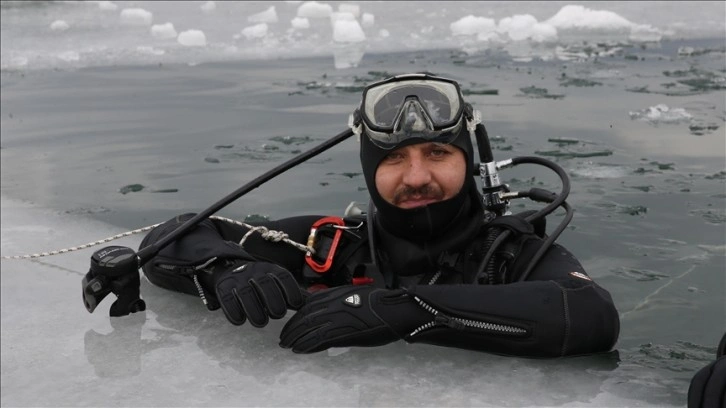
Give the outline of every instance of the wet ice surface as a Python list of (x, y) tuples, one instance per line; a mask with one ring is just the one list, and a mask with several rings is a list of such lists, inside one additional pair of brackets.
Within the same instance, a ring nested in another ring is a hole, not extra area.
[[(87, 252), (82, 251), (30, 261), (2, 261), (2, 340), (3, 404), (7, 406), (146, 406), (251, 405), (274, 406), (444, 406), (682, 406), (676, 397), (684, 380), (695, 368), (711, 359), (714, 348), (683, 342), (670, 345), (650, 344), (603, 355), (554, 360), (531, 360), (422, 345), (395, 344), (372, 349), (336, 349), (312, 355), (295, 355), (276, 346), (278, 333), (286, 319), (274, 321), (264, 329), (228, 325), (222, 313), (209, 313), (195, 297), (165, 292), (142, 280), (141, 290), (148, 306), (147, 311), (120, 318), (108, 318), (109, 298), (91, 315), (82, 306), (79, 283), (89, 261)], [(2, 254), (18, 253), (30, 247), (40, 249), (58, 249), (64, 243), (79, 243), (124, 232), (119, 228), (73, 214), (62, 214), (2, 198)], [(121, 245), (136, 247), (141, 239), (136, 236), (117, 241)]]
[[(434, 23), (446, 18), (445, 33), (389, 25), (386, 13), (361, 6), (359, 20), (371, 48), (347, 62), (357, 66), (339, 70), (330, 48), (312, 48), (311, 58), (228, 62), (219, 46), (221, 32), (241, 50), (280, 50), (280, 44), (232, 37), (225, 3), (187, 3), (217, 23), (205, 20), (206, 47), (182, 46), (175, 37), (162, 47), (147, 26), (119, 25), (120, 12), (131, 4), (103, 2), (84, 15), (56, 3), (40, 7), (48, 32), (27, 32), (17, 48), (10, 48), (3, 30), (1, 179), (2, 183), (2, 256), (62, 249), (159, 222), (183, 212), (199, 211), (253, 178), (342, 131), (364, 85), (391, 74), (427, 70), (459, 80), (476, 108), (482, 111), (496, 159), (535, 155), (558, 162), (571, 175), (575, 219), (559, 240), (579, 257), (590, 274), (610, 291), (621, 314), (622, 331), (614, 354), (557, 360), (531, 360), (402, 343), (371, 349), (339, 349), (302, 357), (276, 346), (283, 319), (264, 329), (231, 326), (221, 313), (209, 313), (197, 298), (156, 289), (143, 279), (141, 290), (149, 309), (141, 315), (109, 319), (110, 297), (91, 315), (81, 302), (80, 283), (93, 249), (31, 261), (2, 260), (2, 396), (6, 406), (210, 405), (401, 406), (683, 406), (690, 376), (712, 359), (723, 329), (726, 205), (724, 58), (723, 40), (668, 38), (667, 29), (709, 27), (710, 22), (680, 26), (676, 14), (632, 14), (631, 3), (611, 3), (634, 23), (657, 25), (665, 37), (661, 42), (633, 42), (625, 32), (584, 32), (591, 40), (584, 44), (560, 30), (558, 43), (543, 48), (530, 40), (494, 46), (475, 33), (460, 46), (428, 52), (415, 49), (438, 38), (451, 47), (451, 24), (469, 14), (452, 8), (437, 15), (414, 11)], [(257, 189), (219, 213), (235, 219), (311, 214), (340, 214), (350, 201), (368, 202), (355, 142), (347, 141)], [(560, 182), (548, 172), (531, 165), (504, 171), (499, 176), (515, 190), (534, 186), (557, 190)], [(98, 10), (113, 12), (107, 31), (120, 38), (116, 46), (101, 52), (92, 45), (105, 36), (78, 36), (79, 20), (98, 24)], [(172, 21), (178, 34), (194, 27), (184, 22), (198, 17), (189, 10), (173, 15), (155, 3), (137, 3), (154, 13), (152, 25)], [(279, 38), (302, 3), (277, 5), (278, 27), (269, 22), (267, 40)], [(517, 13), (497, 3), (490, 10), (475, 10), (470, 14), (499, 21)], [(88, 46), (77, 59), (47, 38), (63, 41), (60, 34), (72, 34), (71, 47)], [(549, 9), (529, 4), (541, 24), (567, 5), (559, 3)], [(27, 50), (26, 64), (8, 66), (8, 51)], [(400, 48), (393, 55), (373, 52), (383, 43)], [(109, 243), (137, 247), (140, 235)], [(324, 37), (332, 41), (332, 25), (316, 25)], [(374, 25), (362, 24), (365, 11), (375, 14)], [(385, 26), (389, 30), (388, 43), (375, 40)], [(514, 201), (514, 212), (537, 206)], [(132, 12), (126, 19), (145, 21), (143, 12)], [(547, 220), (551, 229), (562, 217), (556, 214)], [(234, 32), (260, 22), (237, 23)], [(304, 12), (309, 16), (326, 12), (321, 7)], [(300, 45), (312, 40), (309, 35), (298, 38)], [(143, 45), (143, 58), (131, 51)], [(271, 7), (259, 4), (252, 15)]]

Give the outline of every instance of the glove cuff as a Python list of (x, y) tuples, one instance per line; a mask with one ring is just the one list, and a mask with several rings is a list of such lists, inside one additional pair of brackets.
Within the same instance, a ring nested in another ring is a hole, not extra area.
[(405, 290), (395, 290), (377, 289), (369, 295), (371, 307), (373, 311), (396, 335), (400, 339), (407, 339), (408, 335), (421, 326), (432, 320), (432, 315), (421, 307)]

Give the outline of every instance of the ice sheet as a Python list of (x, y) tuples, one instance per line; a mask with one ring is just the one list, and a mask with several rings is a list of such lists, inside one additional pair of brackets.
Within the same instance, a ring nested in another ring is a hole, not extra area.
[[(93, 251), (104, 246), (33, 260), (2, 260), (2, 406), (448, 406), (665, 406), (648, 401), (647, 395), (656, 391), (665, 380), (656, 372), (629, 362), (620, 362), (616, 353), (555, 360), (534, 360), (400, 342), (377, 348), (336, 349), (312, 355), (296, 355), (277, 346), (279, 331), (287, 318), (273, 322), (264, 329), (230, 325), (221, 312), (209, 312), (196, 297), (159, 290), (142, 278), (141, 292), (147, 303), (148, 311), (114, 319), (107, 315), (113, 296), (106, 298), (92, 315), (86, 311), (81, 300), (81, 280)], [(121, 233), (118, 228), (76, 215), (56, 212), (2, 197), (2, 256), (48, 251), (78, 245)], [(136, 248), (142, 238), (138, 235), (108, 243)]]

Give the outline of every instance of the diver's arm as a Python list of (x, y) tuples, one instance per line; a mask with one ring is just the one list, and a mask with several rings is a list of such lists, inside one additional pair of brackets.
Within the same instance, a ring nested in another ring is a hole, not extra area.
[[(272, 319), (282, 318), (290, 308), (296, 310), (304, 303), (304, 295), (294, 275), (282, 265), (267, 261), (250, 253), (237, 242), (228, 239), (229, 231), (224, 234), (212, 220), (206, 219), (172, 243), (161, 249), (157, 255), (144, 265), (144, 272), (149, 280), (156, 285), (189, 294), (198, 294), (210, 311), (221, 308), (229, 321), (237, 326), (249, 321), (253, 326), (263, 327)], [(141, 247), (146, 247), (172, 232), (195, 214), (186, 214), (174, 218), (154, 229), (143, 240)], [(268, 253), (274, 254), (284, 242), (271, 242)], [(286, 255), (278, 253), (278, 258), (284, 260)]]
[(419, 334), (406, 337), (407, 341), (432, 343), (478, 349), (499, 353), (533, 356), (554, 356), (584, 354), (609, 350), (616, 342), (619, 332), (619, 317), (609, 293), (593, 281), (585, 272), (579, 261), (565, 248), (559, 245), (553, 245), (528, 276), (526, 281), (519, 282), (532, 256), (543, 242), (538, 239), (527, 239), (512, 266), (511, 283), (495, 285), (441, 285), (412, 287), (408, 290), (418, 303), (425, 303), (440, 311), (439, 321), (446, 322), (445, 316), (453, 318), (449, 324), (443, 323)]
[[(364, 244), (356, 237), (365, 236), (365, 231), (352, 232), (347, 230), (341, 237), (340, 244), (329, 273), (309, 277), (303, 272), (306, 252), (286, 242), (266, 240), (261, 233), (265, 231), (275, 231), (284, 233), (289, 240), (302, 244), (306, 243), (310, 234), (312, 225), (324, 217), (317, 215), (305, 215), (258, 223), (249, 223), (255, 227), (265, 227), (265, 229), (250, 234), (245, 238), (243, 248), (238, 243), (249, 233), (249, 228), (220, 219), (207, 219), (180, 238), (160, 251), (157, 255), (144, 265), (144, 273), (153, 284), (167, 289), (198, 296), (202, 287), (210, 309), (218, 308), (214, 288), (214, 273), (231, 266), (246, 262), (264, 262), (278, 265), (290, 272), (301, 287), (307, 287), (314, 284), (324, 283), (329, 286), (349, 283), (352, 272), (346, 261), (352, 251)], [(190, 213), (178, 216), (166, 222), (150, 231), (139, 246), (143, 248), (157, 241), (195, 215)], [(328, 235), (318, 230), (318, 239)], [(345, 220), (353, 222), (358, 220)]]
[(608, 293), (593, 282), (577, 278), (563, 280), (531, 281), (489, 286), (479, 285), (439, 285), (410, 287), (408, 292), (420, 306), (430, 312), (429, 322), (432, 326), (418, 332), (414, 331), (405, 335), (404, 339), (409, 342), (420, 342), (522, 356), (545, 357), (584, 354), (610, 350), (617, 339), (619, 330), (618, 314)]
[[(618, 314), (608, 293), (575, 268), (579, 263), (566, 251), (555, 245), (529, 277), (536, 280), (496, 285), (455, 284), (421, 285), (392, 290), (369, 287), (344, 286), (314, 294), (288, 322), (281, 333), (281, 345), (299, 353), (317, 352), (330, 347), (373, 346), (385, 344), (401, 339), (411, 342), (418, 342), (504, 354), (535, 357), (553, 357), (609, 351), (617, 339), (619, 330)], [(551, 269), (556, 264), (560, 269)]]

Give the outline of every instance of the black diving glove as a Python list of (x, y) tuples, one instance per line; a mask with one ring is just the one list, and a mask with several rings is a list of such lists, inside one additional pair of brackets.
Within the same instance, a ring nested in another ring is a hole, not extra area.
[(304, 302), (303, 294), (292, 274), (281, 266), (267, 262), (249, 262), (243, 263), (237, 260), (232, 266), (218, 269), (214, 273), (213, 279), (216, 296), (228, 320), (235, 325), (243, 325), (247, 319), (254, 327), (263, 327), (268, 324), (269, 318), (278, 319), (284, 317), (288, 308), (296, 310), (300, 308)]
[(370, 286), (343, 286), (318, 292), (308, 298), (305, 305), (285, 325), (280, 336), (280, 347), (291, 348), (294, 353), (310, 353), (317, 352), (333, 347), (363, 346), (367, 347), (384, 345), (400, 339), (431, 318), (404, 290), (390, 290), (377, 288)]

